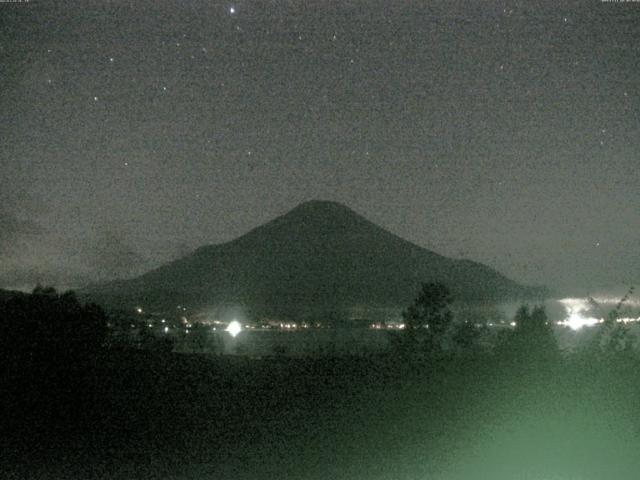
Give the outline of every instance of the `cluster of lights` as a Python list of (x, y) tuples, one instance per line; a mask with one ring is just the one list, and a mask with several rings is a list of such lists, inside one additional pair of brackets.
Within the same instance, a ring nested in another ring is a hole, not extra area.
[[(588, 311), (591, 309), (591, 305), (588, 300), (576, 298), (568, 298), (560, 300), (560, 302), (565, 308), (567, 312), (567, 318), (557, 324), (559, 325), (566, 326), (574, 330), (578, 330), (584, 327), (592, 327), (604, 323), (604, 319), (591, 316), (588, 315)], [(615, 320), (619, 323), (623, 323), (625, 324), (639, 322), (640, 318), (625, 317)]]
[(560, 299), (560, 303), (565, 307), (567, 314), (567, 318), (557, 324), (566, 326), (574, 330), (578, 330), (584, 327), (594, 326), (602, 322), (602, 320), (588, 315), (587, 312), (592, 308), (587, 299), (573, 298)]
[[(498, 322), (488, 322), (486, 325), (489, 327), (503, 327), (507, 324), (506, 320), (501, 320)], [(483, 324), (476, 324), (476, 326), (480, 328), (481, 326), (482, 328)], [(514, 322), (510, 322), (508, 323), (510, 325)]]
[[(558, 301), (564, 306), (566, 313), (566, 317), (564, 320), (557, 322), (557, 326), (564, 326), (576, 331), (586, 327), (593, 327), (604, 322), (604, 318), (597, 318), (589, 314), (593, 306), (589, 299), (577, 298), (566, 298)], [(380, 330), (386, 329), (393, 330), (402, 330), (406, 328), (405, 323), (385, 323), (377, 322), (369, 325), (369, 329)], [(225, 331), (235, 338), (243, 329), (242, 324), (235, 319), (228, 323)], [(279, 324), (280, 329), (285, 330), (295, 330), (299, 328), (309, 328), (309, 325), (305, 323), (300, 324), (288, 322)], [(616, 322), (625, 324), (640, 322), (640, 318), (626, 317), (617, 319)], [(186, 317), (182, 316), (181, 321), (185, 329), (186, 334), (190, 333), (191, 324)], [(143, 308), (139, 306), (134, 309), (137, 314), (143, 314)], [(186, 312), (187, 308), (178, 304), (177, 309), (182, 312)], [(164, 325), (162, 330), (166, 335), (170, 330), (169, 326)], [(514, 328), (517, 324), (513, 321), (508, 324)], [(224, 322), (217, 321), (213, 321), (214, 324), (224, 324)], [(166, 320), (163, 318), (160, 323), (166, 324)], [(490, 327), (497, 326), (493, 323), (488, 323)], [(246, 326), (244, 328), (254, 329), (256, 327)], [(213, 327), (211, 331), (217, 331), (217, 327)], [(153, 324), (149, 323), (147, 327), (152, 328)], [(602, 303), (607, 303), (606, 300)]]
[(384, 329), (388, 329), (392, 330), (395, 329), (399, 329), (401, 330), (406, 328), (406, 325), (403, 323), (390, 323), (386, 324), (380, 323), (373, 323), (369, 325), (370, 330), (371, 329), (380, 330)]

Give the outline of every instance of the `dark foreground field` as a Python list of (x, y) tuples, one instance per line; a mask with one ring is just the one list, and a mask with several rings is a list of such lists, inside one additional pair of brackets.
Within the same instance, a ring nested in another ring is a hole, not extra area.
[(57, 479), (280, 479), (509, 479), (637, 479), (640, 471), (640, 364), (626, 358), (600, 365), (573, 359), (535, 365), (514, 363), (493, 357), (404, 362), (386, 358), (295, 359), (252, 359), (134, 352), (106, 352), (91, 365), (79, 365), (4, 377), (3, 395), (2, 478)]

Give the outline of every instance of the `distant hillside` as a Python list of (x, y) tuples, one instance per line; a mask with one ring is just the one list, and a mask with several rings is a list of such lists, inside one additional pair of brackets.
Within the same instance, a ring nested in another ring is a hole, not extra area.
[(343, 205), (334, 202), (312, 201), (303, 204), (284, 215), (228, 243), (202, 247), (191, 254), (134, 279), (93, 286), (82, 293), (102, 303), (124, 305), (142, 304), (155, 308), (166, 308), (181, 304), (193, 306), (240, 304), (263, 313), (294, 312), (298, 310), (324, 310), (359, 306), (392, 307), (405, 306), (414, 298), (421, 282), (440, 280), (450, 287), (457, 300), (470, 302), (529, 298), (539, 294), (541, 290), (521, 286), (488, 267), (472, 261), (450, 259), (410, 243), (377, 226)]

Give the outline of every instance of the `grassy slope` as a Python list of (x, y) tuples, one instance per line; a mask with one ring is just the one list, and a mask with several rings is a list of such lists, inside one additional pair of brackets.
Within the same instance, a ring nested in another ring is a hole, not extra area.
[[(495, 359), (468, 359), (407, 367), (396, 363), (363, 359), (250, 361), (236, 358), (185, 356), (149, 356), (137, 352), (106, 355), (83, 391), (85, 406), (59, 405), (61, 397), (30, 399), (29, 416), (23, 416), (24, 404), (13, 409), (13, 433), (3, 438), (3, 468), (20, 478), (117, 478), (350, 479), (445, 479), (590, 478), (633, 479), (640, 464), (635, 453), (639, 443), (640, 413), (637, 366), (626, 363), (597, 367), (567, 362), (538, 369), (500, 366)], [(78, 392), (71, 392), (67, 399), (78, 398)]]

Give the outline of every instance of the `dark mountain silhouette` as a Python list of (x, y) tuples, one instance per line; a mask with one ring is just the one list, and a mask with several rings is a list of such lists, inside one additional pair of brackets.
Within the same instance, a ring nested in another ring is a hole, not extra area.
[(377, 226), (343, 205), (325, 201), (310, 201), (228, 243), (203, 247), (188, 255), (134, 279), (93, 286), (82, 292), (101, 303), (125, 305), (142, 304), (159, 309), (184, 305), (197, 306), (231, 304), (240, 304), (265, 314), (314, 310), (324, 311), (355, 306), (386, 307), (404, 307), (414, 298), (421, 282), (440, 281), (447, 285), (459, 301), (488, 301), (529, 298), (541, 293), (540, 289), (524, 287), (506, 278), (491, 268), (472, 261), (450, 259), (410, 243)]

